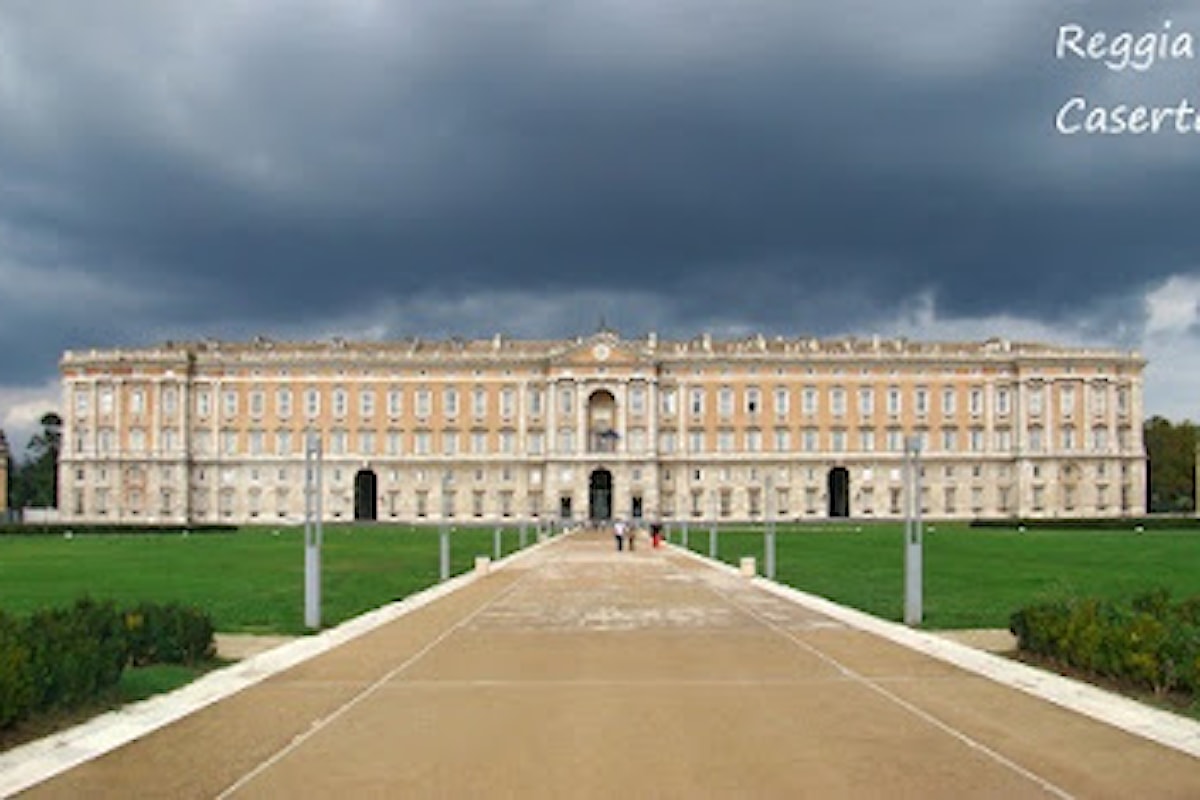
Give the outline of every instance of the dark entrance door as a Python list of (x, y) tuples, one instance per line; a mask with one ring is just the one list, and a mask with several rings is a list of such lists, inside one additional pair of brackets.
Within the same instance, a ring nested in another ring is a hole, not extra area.
[(613, 481), (611, 472), (605, 469), (597, 469), (590, 475), (589, 490), (589, 519), (600, 521), (612, 519), (612, 485)]
[(374, 472), (368, 469), (362, 469), (355, 475), (354, 515), (355, 521), (375, 521), (377, 517), (377, 478)]
[(844, 467), (836, 467), (830, 470), (828, 477), (828, 517), (846, 517), (850, 516), (849, 499), (849, 487), (850, 483), (848, 470)]

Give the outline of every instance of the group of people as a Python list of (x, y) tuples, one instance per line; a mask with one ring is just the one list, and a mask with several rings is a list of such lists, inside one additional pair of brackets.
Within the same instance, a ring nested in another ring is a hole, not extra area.
[[(620, 551), (627, 549), (634, 552), (638, 529), (621, 518), (614, 522), (613, 527), (616, 549)], [(650, 534), (653, 548), (660, 548), (663, 538), (663, 526), (659, 523), (651, 523), (650, 528)]]

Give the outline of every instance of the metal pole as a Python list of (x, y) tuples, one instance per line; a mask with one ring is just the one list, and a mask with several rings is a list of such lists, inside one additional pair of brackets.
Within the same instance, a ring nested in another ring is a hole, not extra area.
[(307, 438), (305, 450), (305, 622), (306, 628), (317, 629), (321, 627), (321, 556), (320, 551), (323, 538), (322, 519), (322, 469), (321, 444), (319, 434), (310, 431)]
[(684, 549), (689, 549), (689, 528), (687, 519), (685, 518), (682, 523), (681, 538), (681, 544)]
[(519, 527), (519, 545), (520, 549), (524, 549), (526, 547), (527, 533), (527, 525), (526, 521), (522, 520)]
[(502, 530), (499, 526), (494, 529), (494, 537), (493, 559), (497, 561), (500, 560), (502, 553)]
[(772, 498), (772, 477), (768, 471), (765, 481), (765, 491), (764, 509), (767, 516), (767, 520), (764, 537), (764, 565), (765, 577), (774, 581), (776, 571), (775, 522)]
[(912, 626), (920, 625), (923, 619), (923, 550), (921, 512), (920, 439), (914, 436), (906, 440), (905, 462), (906, 504), (905, 535), (905, 594), (904, 617), (905, 624)]
[(448, 470), (443, 474), (442, 485), (442, 508), (441, 521), (439, 529), (440, 579), (444, 581), (448, 579), (450, 574), (449, 520), (450, 505), (448, 492), (452, 473)]
[(717, 512), (717, 497), (716, 490), (713, 490), (710, 495), (711, 516), (709, 534), (709, 554), (710, 558), (716, 559), (718, 554)]

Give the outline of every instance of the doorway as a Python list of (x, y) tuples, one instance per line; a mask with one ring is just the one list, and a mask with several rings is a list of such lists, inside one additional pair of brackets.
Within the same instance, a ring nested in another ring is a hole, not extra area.
[(603, 521), (612, 519), (612, 503), (613, 481), (611, 472), (602, 468), (592, 472), (589, 483), (589, 519), (597, 521)]
[(359, 521), (377, 521), (377, 476), (371, 469), (362, 469), (356, 474), (354, 484), (354, 520)]
[(849, 495), (850, 482), (848, 469), (844, 467), (836, 467), (830, 470), (828, 477), (828, 516), (832, 518), (844, 518), (850, 516)]

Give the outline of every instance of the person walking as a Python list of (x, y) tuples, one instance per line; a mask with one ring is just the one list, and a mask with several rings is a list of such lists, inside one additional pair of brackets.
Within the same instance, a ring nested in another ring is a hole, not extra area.
[(623, 549), (625, 534), (625, 528), (623, 520), (617, 520), (613, 525), (615, 541), (617, 551), (622, 551)]

